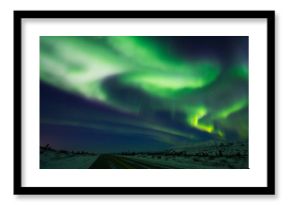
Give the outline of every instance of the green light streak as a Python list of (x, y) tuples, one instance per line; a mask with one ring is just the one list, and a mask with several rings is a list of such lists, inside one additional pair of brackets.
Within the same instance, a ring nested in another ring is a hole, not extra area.
[(196, 108), (195, 112), (193, 114), (189, 115), (188, 120), (189, 125), (198, 129), (202, 131), (208, 132), (209, 133), (213, 133), (214, 131), (214, 126), (210, 124), (205, 124), (200, 122), (200, 118), (201, 119), (206, 116), (208, 112), (206, 108), (203, 106)]
[(239, 111), (244, 108), (248, 105), (248, 100), (246, 99), (242, 99), (238, 101), (237, 101), (225, 108), (221, 110), (216, 113), (215, 117), (219, 119), (225, 119), (227, 118), (232, 114)]
[(116, 36), (114, 37), (108, 37), (107, 40), (110, 45), (121, 54), (132, 61), (135, 61), (139, 65), (145, 66), (145, 67), (154, 69), (169, 70), (177, 64), (176, 60), (174, 55), (169, 55), (166, 49), (161, 45), (157, 42), (147, 37), (137, 36)]
[(184, 68), (179, 70), (180, 71), (171, 70), (171, 72), (159, 71), (154, 71), (132, 72), (127, 74), (122, 77), (122, 81), (124, 84), (131, 85), (138, 87), (150, 94), (157, 96), (170, 96), (178, 94), (178, 92), (184, 89), (196, 89), (201, 88), (208, 85), (214, 81), (217, 77), (219, 73), (219, 69), (217, 66), (206, 63), (199, 63), (195, 65), (188, 65), (187, 69)]

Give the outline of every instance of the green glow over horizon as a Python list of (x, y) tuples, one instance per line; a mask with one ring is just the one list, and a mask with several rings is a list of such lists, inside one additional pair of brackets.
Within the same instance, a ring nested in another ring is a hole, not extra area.
[[(88, 99), (97, 101), (115, 109), (137, 115), (142, 111), (151, 116), (157, 115), (159, 111), (171, 112), (172, 121), (176, 120), (184, 122), (185, 126), (201, 131), (207, 134), (216, 135), (221, 139), (226, 138), (229, 130), (237, 133), (245, 139), (248, 131), (246, 116), (233, 116), (248, 106), (247, 88), (249, 72), (247, 63), (241, 62), (236, 62), (228, 68), (221, 62), (213, 58), (200, 58), (193, 56), (185, 57), (165, 43), (160, 42), (153, 37), (129, 36), (85, 37), (74, 36), (70, 37), (64, 36), (41, 36), (40, 41), (40, 79), (48, 84), (70, 93), (75, 94)], [(163, 142), (175, 143), (168, 135), (174, 133), (181, 138), (195, 139), (194, 134), (188, 136), (184, 133), (165, 126), (153, 130), (165, 133), (158, 135)], [(124, 97), (119, 93), (114, 92), (131, 89), (129, 93), (123, 93)], [(99, 125), (88, 125), (95, 129), (100, 129)], [(224, 96), (217, 100), (214, 93)], [(231, 90), (237, 90), (234, 94), (227, 92)], [(74, 124), (70, 122), (74, 126), (85, 126), (82, 124)], [(241, 89), (246, 95), (239, 94)], [(149, 128), (155, 125), (149, 123)]]

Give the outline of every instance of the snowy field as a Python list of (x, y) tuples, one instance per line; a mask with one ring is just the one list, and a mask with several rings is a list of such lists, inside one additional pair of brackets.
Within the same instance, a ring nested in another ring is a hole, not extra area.
[(84, 152), (71, 152), (63, 150), (55, 150), (48, 147), (40, 147), (40, 169), (84, 169), (93, 168), (110, 169), (114, 168), (121, 169), (136, 169), (140, 168), (151, 169), (228, 169), (248, 169), (248, 144), (245, 142), (237, 142), (233, 143), (227, 142), (221, 142), (217, 143), (213, 142), (205, 142), (207, 143), (202, 143), (180, 147), (175, 147), (171, 149), (158, 152), (132, 152), (99, 154)]
[(136, 156), (127, 156), (125, 157), (140, 162), (142, 162), (154, 165), (162, 165), (166, 167), (170, 167), (178, 169), (247, 169), (248, 167), (248, 161), (247, 157), (240, 156), (240, 157), (235, 156), (229, 157), (200, 156), (190, 156), (186, 157), (178, 156), (152, 156), (138, 155)]
[(84, 154), (65, 152), (61, 151), (49, 150), (41, 149), (40, 160), (40, 168), (43, 169), (88, 169), (93, 162), (98, 158), (98, 155)]
[(141, 162), (152, 164), (167, 166), (175, 168), (192, 169), (248, 169), (248, 144), (244, 142), (232, 143), (220, 143), (209, 142), (174, 148), (163, 152), (157, 153), (125, 153), (120, 156), (124, 157)]

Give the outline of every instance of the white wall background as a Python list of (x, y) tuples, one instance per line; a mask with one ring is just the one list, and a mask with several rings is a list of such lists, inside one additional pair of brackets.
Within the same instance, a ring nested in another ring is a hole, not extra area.
[[(1, 140), (0, 149), (1, 162), (0, 171), (0, 203), (5, 205), (16, 204), (27, 204), (31, 205), (38, 204), (70, 205), (79, 204), (124, 204), (128, 205), (133, 204), (164, 204), (168, 205), (173, 204), (220, 204), (224, 205), (231, 204), (289, 204), (290, 200), (290, 193), (289, 189), (290, 183), (290, 161), (287, 156), (290, 156), (290, 138), (288, 125), (290, 112), (290, 98), (289, 93), (290, 83), (290, 68), (287, 67), (288, 59), (290, 55), (289, 49), (290, 45), (290, 15), (288, 1), (284, 0), (277, 1), (269, 0), (260, 1), (248, 0), (239, 0), (235, 1), (229, 0), (204, 0), (200, 1), (186, 0), (181, 0), (177, 1), (171, 0), (148, 0), (144, 1), (128, 0), (108, 0), (104, 1), (90, 0), (52, 0), (42, 1), (32, 0), (20, 1), (14, 0), (6, 1), (2, 0), (0, 4), (0, 63), (0, 128), (1, 132), (0, 136)], [(13, 193), (13, 10), (276, 10), (276, 118), (276, 196), (14, 196)]]

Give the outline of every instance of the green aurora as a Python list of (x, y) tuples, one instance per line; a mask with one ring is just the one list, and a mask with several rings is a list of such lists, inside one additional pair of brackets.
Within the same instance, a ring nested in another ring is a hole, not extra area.
[[(221, 140), (232, 139), (234, 134), (236, 140), (248, 140), (248, 61), (239, 57), (239, 52), (227, 63), (210, 55), (196, 56), (192, 54), (184, 55), (169, 42), (168, 38), (160, 37), (124, 36), (91, 37), (67, 36), (41, 36), (40, 41), (40, 77), (42, 82), (61, 90), (93, 101), (100, 102), (107, 106), (125, 113), (133, 114), (137, 116), (146, 114), (148, 120), (141, 122), (134, 122), (136, 126), (154, 130), (157, 134), (153, 138), (164, 143), (173, 144), (178, 143), (173, 136), (178, 136), (190, 140), (199, 139), (198, 132), (188, 133), (173, 127), (155, 124), (156, 120), (150, 120), (162, 110), (169, 112), (173, 122), (177, 121), (188, 127), (210, 135), (213, 139), (217, 138)], [(63, 120), (53, 119), (53, 123), (66, 124), (94, 129), (110, 129), (109, 127), (92, 122), (86, 123), (78, 122), (74, 120)], [(131, 132), (135, 133), (142, 132), (138, 128), (127, 131), (120, 127), (113, 132)], [(48, 123), (51, 119), (43, 117), (41, 123)], [(128, 122), (124, 119), (123, 123), (132, 123), (132, 121)]]

